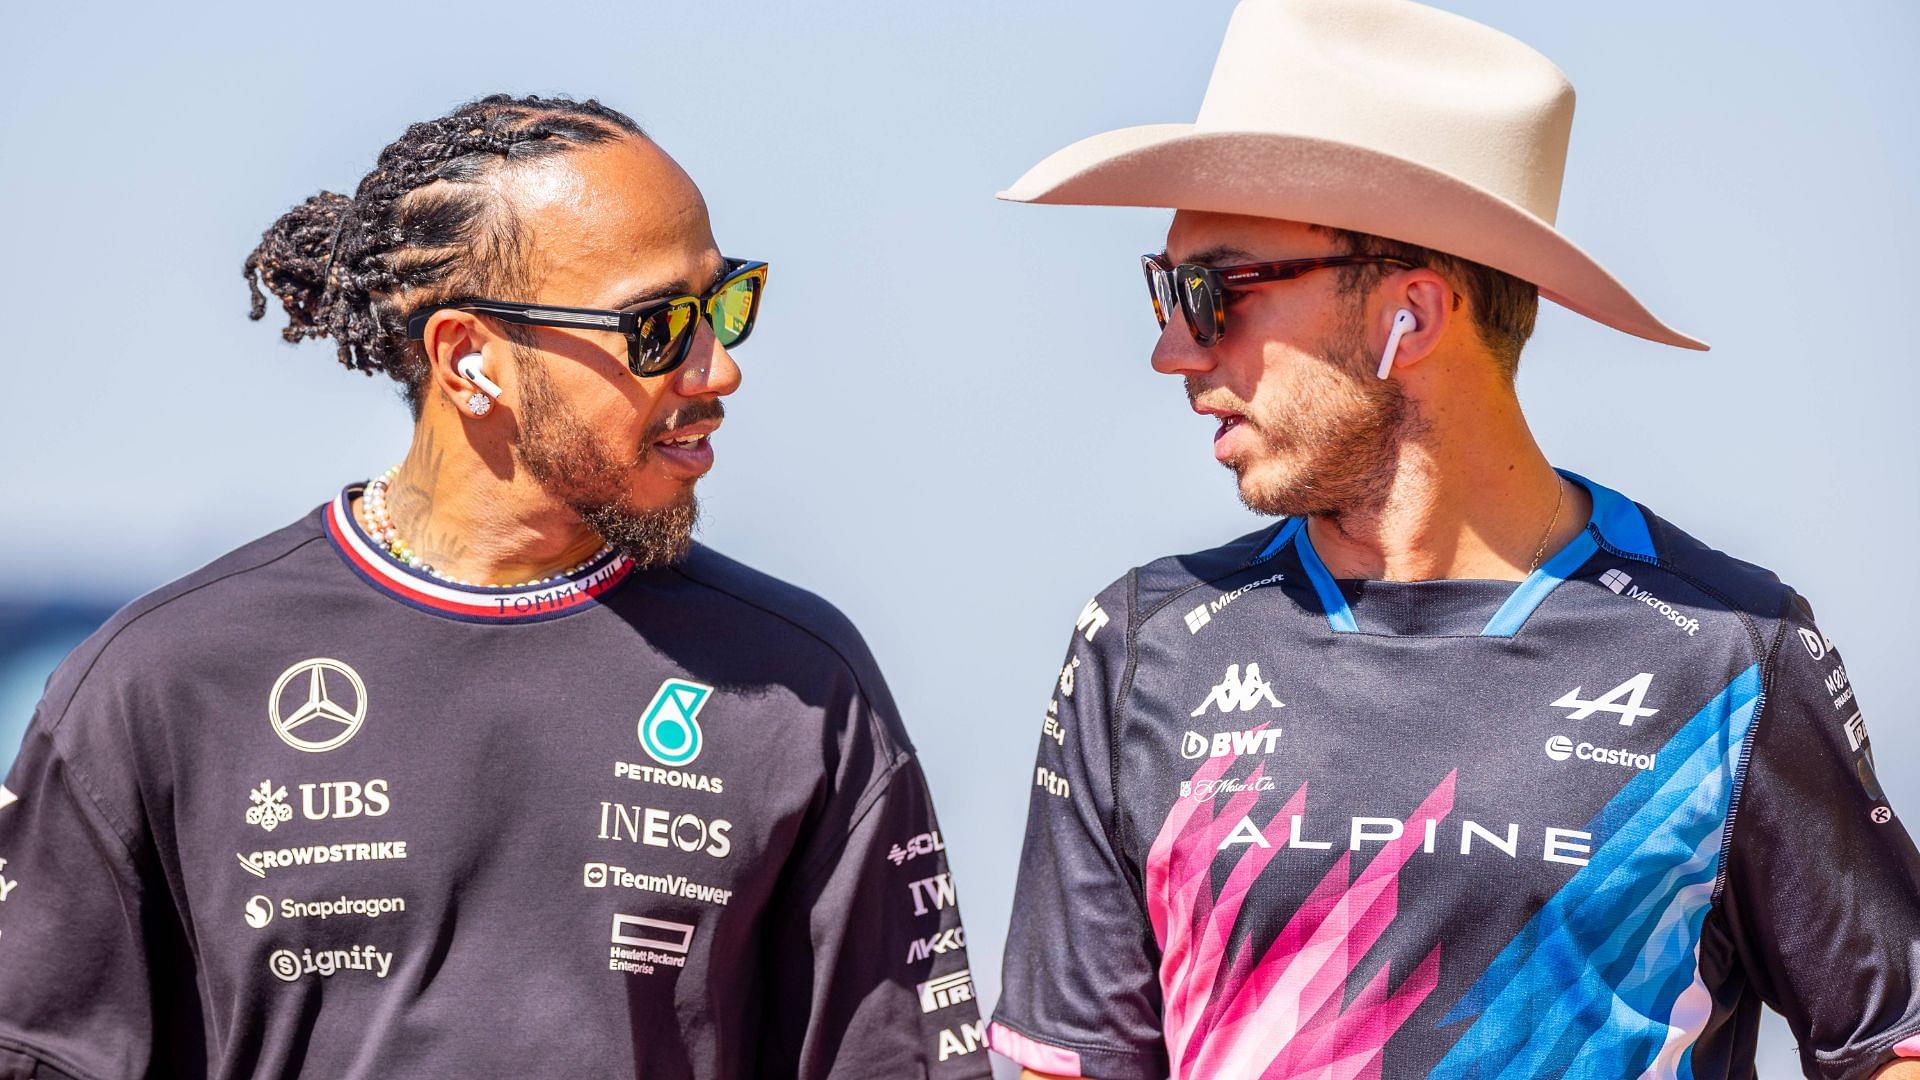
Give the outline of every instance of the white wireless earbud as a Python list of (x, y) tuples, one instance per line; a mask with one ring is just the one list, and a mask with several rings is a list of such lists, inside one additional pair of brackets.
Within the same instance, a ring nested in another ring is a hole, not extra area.
[(1403, 334), (1417, 328), (1417, 322), (1412, 312), (1403, 308), (1397, 311), (1391, 328), (1378, 371), (1378, 377), (1383, 380), (1389, 378), (1394, 360)]
[(461, 375), (477, 385), (486, 393), (496, 398), (502, 397), (503, 393), (500, 387), (486, 376), (482, 370), (483, 358), (481, 353), (476, 351), (460, 359), (455, 368)]

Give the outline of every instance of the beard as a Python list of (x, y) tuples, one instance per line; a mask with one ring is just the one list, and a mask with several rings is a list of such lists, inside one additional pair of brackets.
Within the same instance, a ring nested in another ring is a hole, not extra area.
[(523, 390), (514, 453), (544, 490), (570, 508), (607, 544), (621, 552), (641, 568), (664, 567), (683, 560), (689, 552), (700, 513), (691, 483), (676, 500), (660, 507), (635, 507), (628, 496), (629, 481), (652, 457), (652, 444), (671, 427), (723, 416), (721, 404), (713, 398), (681, 409), (655, 423), (633, 453), (610, 452), (594, 429), (575, 414), (557, 392), (538, 355), (525, 355), (515, 346)]
[(1218, 389), (1186, 380), (1190, 401), (1209, 393), (1209, 403), (1241, 413), (1259, 439), (1260, 447), (1224, 463), (1237, 474), (1240, 499), (1253, 512), (1271, 516), (1338, 515), (1383, 506), (1390, 492), (1402, 444), (1423, 425), (1396, 381), (1377, 379), (1376, 363), (1368, 353), (1357, 304), (1345, 327), (1313, 350), (1291, 399), (1270, 410), (1222, 401)]

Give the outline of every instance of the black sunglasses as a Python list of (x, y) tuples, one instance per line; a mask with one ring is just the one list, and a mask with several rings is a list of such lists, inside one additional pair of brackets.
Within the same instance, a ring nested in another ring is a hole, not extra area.
[(1221, 340), (1226, 329), (1225, 294), (1254, 285), (1293, 279), (1318, 269), (1382, 263), (1412, 270), (1415, 264), (1387, 256), (1342, 255), (1220, 267), (1211, 267), (1193, 263), (1170, 264), (1163, 255), (1152, 254), (1141, 256), (1154, 311), (1160, 327), (1164, 329), (1176, 305), (1183, 314), (1194, 341), (1205, 348)]
[(767, 262), (724, 259), (721, 279), (703, 295), (684, 294), (661, 299), (630, 311), (525, 304), (474, 298), (454, 300), (428, 306), (410, 315), (406, 324), (407, 338), (421, 341), (429, 316), (442, 309), (469, 310), (520, 325), (615, 331), (625, 335), (628, 345), (627, 366), (634, 375), (649, 378), (674, 371), (689, 355), (696, 319), (706, 317), (722, 347), (732, 347), (746, 340), (754, 327), (768, 272)]

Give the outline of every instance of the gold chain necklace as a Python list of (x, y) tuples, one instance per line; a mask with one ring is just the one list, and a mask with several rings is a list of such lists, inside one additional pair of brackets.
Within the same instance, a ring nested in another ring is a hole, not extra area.
[(1528, 569), (1529, 575), (1537, 570), (1544, 556), (1546, 547), (1556, 525), (1564, 496), (1564, 482), (1556, 475), (1556, 503), (1551, 517), (1541, 537)]

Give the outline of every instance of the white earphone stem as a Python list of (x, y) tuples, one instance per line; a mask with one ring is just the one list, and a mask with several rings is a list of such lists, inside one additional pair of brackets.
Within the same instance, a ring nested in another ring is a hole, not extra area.
[(466, 378), (473, 382), (485, 392), (495, 398), (501, 397), (503, 393), (500, 387), (486, 376), (482, 369), (483, 358), (481, 353), (473, 352), (462, 358), (456, 365), (456, 370)]
[(1408, 310), (1403, 308), (1397, 311), (1383, 353), (1377, 376), (1383, 380), (1388, 379), (1403, 334), (1417, 327), (1414, 315)]

